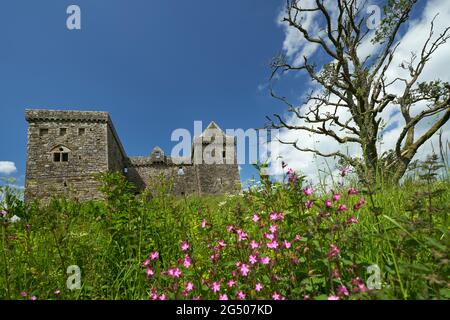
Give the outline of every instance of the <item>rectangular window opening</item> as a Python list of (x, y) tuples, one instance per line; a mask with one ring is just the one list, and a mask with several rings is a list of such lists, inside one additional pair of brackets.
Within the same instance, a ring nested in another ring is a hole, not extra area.
[(85, 128), (79, 128), (79, 134), (80, 136), (85, 134), (85, 130), (86, 132)]
[(67, 133), (67, 128), (60, 128), (60, 136), (65, 136)]
[(62, 162), (68, 162), (69, 158), (69, 154), (67, 153), (62, 153)]
[(54, 157), (53, 158), (54, 162), (60, 162), (61, 160), (61, 154), (59, 153), (54, 153)]
[(41, 128), (39, 132), (40, 136), (44, 136), (48, 135), (49, 131), (47, 128)]

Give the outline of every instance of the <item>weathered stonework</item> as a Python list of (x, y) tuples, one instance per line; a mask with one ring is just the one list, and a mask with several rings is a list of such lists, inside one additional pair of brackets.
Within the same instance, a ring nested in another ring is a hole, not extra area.
[(94, 174), (104, 172), (123, 172), (139, 192), (145, 189), (150, 181), (162, 177), (173, 181), (173, 193), (177, 195), (234, 193), (240, 191), (240, 180), (235, 151), (236, 146), (234, 137), (228, 137), (212, 122), (201, 136), (194, 139), (192, 160), (204, 153), (205, 149), (213, 147), (216, 140), (224, 144), (228, 141), (227, 148), (222, 156), (223, 160), (212, 164), (208, 161), (195, 162), (169, 158), (160, 148), (155, 148), (148, 157), (128, 157), (125, 152), (108, 113), (104, 112), (61, 111), (51, 110), (26, 110), (25, 115), (28, 122), (28, 150), (25, 197), (27, 201), (35, 199), (46, 199), (54, 195), (68, 195), (83, 201), (101, 198), (98, 182), (94, 178)]

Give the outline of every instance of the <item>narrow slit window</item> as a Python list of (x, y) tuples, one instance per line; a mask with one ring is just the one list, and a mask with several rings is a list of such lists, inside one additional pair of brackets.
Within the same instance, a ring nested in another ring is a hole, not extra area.
[(86, 131), (85, 128), (79, 128), (79, 131), (78, 132), (80, 136), (84, 135)]

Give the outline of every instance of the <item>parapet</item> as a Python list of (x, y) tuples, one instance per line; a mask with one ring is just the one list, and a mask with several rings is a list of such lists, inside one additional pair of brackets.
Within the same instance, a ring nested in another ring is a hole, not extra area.
[(100, 123), (111, 123), (110, 115), (106, 112), (82, 111), (72, 111), (50, 110), (36, 110), (26, 109), (25, 112), (25, 117), (28, 122), (46, 122), (50, 121), (55, 122), (85, 122)]

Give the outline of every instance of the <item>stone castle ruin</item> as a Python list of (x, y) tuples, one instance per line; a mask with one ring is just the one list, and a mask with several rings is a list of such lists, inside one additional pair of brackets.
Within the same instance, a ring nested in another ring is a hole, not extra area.
[[(123, 147), (109, 114), (105, 112), (68, 111), (46, 110), (26, 110), (25, 114), (28, 125), (28, 137), (25, 197), (27, 201), (37, 199), (46, 199), (54, 195), (68, 195), (72, 193), (81, 201), (103, 198), (98, 189), (99, 183), (93, 175), (103, 172), (122, 172), (130, 182), (134, 184), (138, 193), (144, 190), (150, 182), (159, 179), (170, 180), (172, 184), (172, 191), (175, 195), (236, 193), (241, 189), (239, 172), (236, 157), (236, 137), (228, 136), (213, 122), (204, 130), (203, 135), (193, 138), (191, 158), (170, 158), (160, 147), (155, 147), (148, 157), (128, 157)], [(221, 145), (221, 154), (214, 154), (216, 148), (211, 148), (218, 140)], [(220, 161), (211, 162), (208, 156)]]

